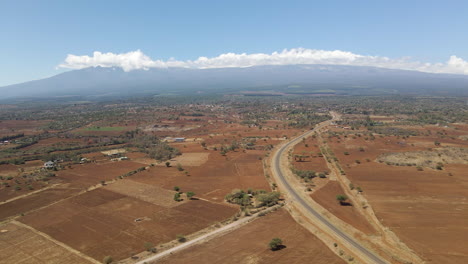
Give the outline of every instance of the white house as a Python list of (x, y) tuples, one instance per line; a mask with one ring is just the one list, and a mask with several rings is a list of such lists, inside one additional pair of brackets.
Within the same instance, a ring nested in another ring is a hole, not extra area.
[(44, 163), (44, 168), (48, 169), (53, 168), (55, 167), (55, 163), (51, 161), (48, 161)]

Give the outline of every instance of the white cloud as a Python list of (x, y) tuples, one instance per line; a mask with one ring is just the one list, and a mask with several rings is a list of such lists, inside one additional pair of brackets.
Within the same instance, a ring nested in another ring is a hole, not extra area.
[(383, 68), (413, 70), (426, 72), (464, 74), (468, 75), (468, 62), (455, 56), (451, 56), (446, 63), (425, 63), (405, 58), (392, 59), (387, 57), (377, 56), (361, 55), (350, 52), (337, 50), (332, 51), (298, 48), (293, 49), (286, 49), (280, 52), (274, 52), (271, 54), (260, 53), (248, 54), (225, 53), (213, 58), (201, 57), (195, 60), (179, 61), (172, 58), (166, 61), (160, 60), (153, 60), (149, 57), (139, 50), (119, 54), (109, 53), (94, 52), (92, 56), (86, 56), (68, 55), (63, 63), (57, 66), (61, 68), (80, 69), (90, 67), (120, 67), (126, 71), (130, 71), (138, 69), (163, 68), (172, 67), (201, 68), (248, 67), (260, 65), (280, 65), (303, 64), (332, 64), (341, 65), (374, 66)]

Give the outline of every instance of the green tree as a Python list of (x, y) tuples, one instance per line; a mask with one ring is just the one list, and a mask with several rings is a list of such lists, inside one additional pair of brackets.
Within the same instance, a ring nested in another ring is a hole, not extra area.
[(181, 189), (177, 186), (176, 185), (173, 189), (177, 192), (181, 191), (179, 190)]
[(168, 161), (165, 163), (166, 167), (170, 167), (171, 163)]
[(251, 203), (250, 196), (242, 190), (238, 189), (235, 189), (225, 196), (226, 201), (243, 206), (251, 205), (249, 204)]
[(174, 200), (178, 202), (181, 201), (180, 196), (180, 192), (179, 194), (178, 192), (174, 194)]
[(345, 202), (349, 199), (348, 198), (347, 196), (343, 194), (340, 194), (336, 196), (336, 198), (342, 206), (343, 205), (347, 203)]
[(279, 238), (273, 238), (269, 243), (269, 248), (274, 251), (281, 249), (281, 248), (283, 245), (283, 243), (281, 239)]
[(258, 201), (259, 201), (263, 204), (261, 205), (271, 206), (277, 204), (279, 200), (280, 194), (279, 192), (268, 192), (270, 193), (259, 194), (257, 197)]
[(191, 191), (187, 191), (189, 192), (186, 192), (186, 195), (189, 200), (193, 199), (192, 198), (195, 194), (195, 193)]

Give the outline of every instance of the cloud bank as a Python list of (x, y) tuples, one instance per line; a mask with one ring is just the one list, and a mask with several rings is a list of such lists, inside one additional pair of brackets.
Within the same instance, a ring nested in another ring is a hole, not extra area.
[(425, 72), (442, 73), (463, 74), (468, 75), (468, 62), (456, 56), (451, 56), (447, 62), (443, 63), (426, 63), (414, 61), (409, 58), (392, 59), (387, 57), (377, 56), (361, 55), (350, 52), (338, 50), (331, 51), (300, 48), (286, 49), (280, 52), (274, 52), (270, 54), (261, 53), (247, 54), (225, 53), (213, 58), (201, 57), (195, 60), (180, 61), (172, 58), (166, 61), (152, 59), (139, 50), (119, 54), (109, 53), (94, 52), (92, 56), (85, 55), (81, 56), (69, 54), (63, 63), (58, 66), (59, 68), (80, 69), (90, 67), (120, 67), (125, 71), (129, 71), (141, 69), (178, 67), (203, 69), (212, 68), (241, 67), (248, 67), (260, 65), (278, 65), (311, 64), (347, 65), (364, 66), (372, 66), (393, 69), (413, 70)]

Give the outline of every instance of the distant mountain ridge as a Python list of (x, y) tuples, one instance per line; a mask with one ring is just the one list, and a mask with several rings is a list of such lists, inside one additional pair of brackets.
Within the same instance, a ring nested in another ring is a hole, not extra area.
[(48, 98), (68, 96), (118, 96), (152, 94), (171, 94), (214, 93), (222, 94), (229, 93), (262, 92), (266, 91), (285, 94), (318, 94), (322, 93), (342, 95), (371, 95), (392, 94), (415, 95), (468, 96), (468, 76), (464, 75), (426, 73), (422, 72), (361, 66), (325, 65), (317, 65), (256, 66), (245, 68), (226, 68), (204, 69), (174, 68), (155, 68), (147, 70), (137, 70), (126, 72), (119, 68), (105, 68), (99, 67), (74, 70), (56, 75), (52, 77), (8, 86), (0, 87), (1, 99), (17, 97), (27, 97)]

